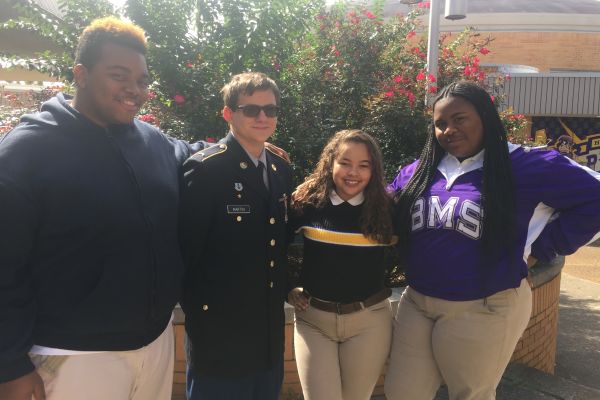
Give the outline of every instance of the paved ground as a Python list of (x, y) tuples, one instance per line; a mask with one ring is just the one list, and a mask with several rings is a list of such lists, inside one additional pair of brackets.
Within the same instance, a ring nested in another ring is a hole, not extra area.
[[(592, 247), (588, 246), (579, 250), (575, 255), (567, 257), (562, 277), (557, 344), (556, 375), (593, 388), (600, 390), (600, 247)], [(596, 399), (600, 399), (600, 394)]]
[(565, 266), (562, 273), (566, 273), (572, 276), (587, 280), (600, 284), (600, 245), (591, 245), (579, 249), (578, 252), (571, 256), (567, 256)]

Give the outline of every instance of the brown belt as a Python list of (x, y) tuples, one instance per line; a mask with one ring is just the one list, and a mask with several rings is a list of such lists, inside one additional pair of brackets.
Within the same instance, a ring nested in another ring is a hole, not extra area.
[(309, 297), (309, 302), (311, 306), (317, 309), (338, 314), (347, 314), (362, 310), (378, 303), (391, 296), (391, 288), (385, 288), (362, 301), (350, 303), (341, 303), (326, 301), (313, 297)]

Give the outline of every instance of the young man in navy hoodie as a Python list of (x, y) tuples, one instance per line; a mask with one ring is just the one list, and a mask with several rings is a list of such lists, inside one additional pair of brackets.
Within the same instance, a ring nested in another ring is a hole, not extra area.
[(84, 30), (79, 42), (73, 71), (77, 90), (74, 98), (60, 94), (43, 105), (40, 113), (23, 117), (21, 124), (0, 140), (0, 331), (0, 398), (4, 400), (49, 399), (72, 400), (170, 399), (173, 367), (173, 335), (170, 323), (172, 309), (179, 299), (183, 269), (177, 241), (178, 168), (198, 147), (167, 137), (156, 128), (134, 118), (147, 97), (149, 77), (145, 58), (146, 44), (143, 31), (137, 26), (112, 18), (105, 18), (94, 22)]

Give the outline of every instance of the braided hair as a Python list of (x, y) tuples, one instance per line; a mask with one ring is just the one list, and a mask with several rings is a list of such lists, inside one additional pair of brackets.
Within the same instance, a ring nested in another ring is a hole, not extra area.
[[(459, 81), (446, 86), (433, 101), (432, 109), (442, 98), (459, 97), (473, 105), (482, 122), (484, 134), (483, 141), (484, 156), (481, 200), (482, 210), (482, 233), (483, 255), (487, 258), (499, 256), (499, 251), (509, 249), (515, 238), (515, 215), (516, 209), (513, 179), (506, 132), (496, 108), (489, 94), (480, 86), (472, 82)], [(394, 196), (398, 208), (399, 240), (403, 250), (407, 250), (410, 242), (412, 208), (415, 202), (432, 183), (439, 163), (445, 155), (445, 151), (436, 139), (434, 126), (431, 122), (425, 145), (419, 159), (419, 163), (412, 177), (405, 187)]]

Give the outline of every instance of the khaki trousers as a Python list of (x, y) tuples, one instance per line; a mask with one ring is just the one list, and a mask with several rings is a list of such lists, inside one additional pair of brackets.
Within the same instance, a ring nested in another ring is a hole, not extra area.
[(44, 382), (47, 400), (171, 400), (174, 360), (174, 336), (172, 327), (170, 323), (166, 329), (155, 341), (140, 349), (129, 351), (120, 351), (70, 355), (29, 355)]
[(486, 298), (472, 301), (448, 301), (423, 295), (409, 287), (403, 293), (395, 319), (390, 361), (385, 383), (385, 393), (388, 400), (432, 400), (443, 381), (447, 384), (450, 400), (495, 400), (495, 391), (517, 343), (528, 324), (532, 306), (531, 289), (524, 278), (518, 288), (505, 290)]
[(310, 307), (305, 311), (297, 312), (295, 324), (295, 353), (299, 375), (305, 400), (369, 400), (374, 387), (381, 372), (389, 353), (392, 325), (391, 307), (388, 299), (379, 303), (360, 311), (344, 315), (323, 311)]

